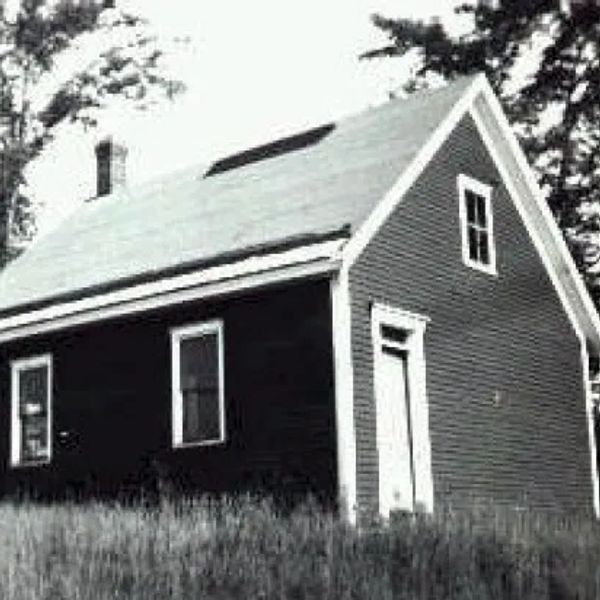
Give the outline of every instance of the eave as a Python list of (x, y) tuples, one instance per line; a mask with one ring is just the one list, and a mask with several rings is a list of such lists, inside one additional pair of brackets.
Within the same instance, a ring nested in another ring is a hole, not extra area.
[(297, 280), (330, 275), (336, 272), (340, 265), (340, 250), (347, 238), (340, 237), (329, 241), (310, 244), (279, 252), (251, 256), (234, 262), (197, 270), (181, 275), (166, 277), (108, 292), (92, 295), (77, 300), (55, 303), (40, 309), (26, 311), (0, 319), (0, 344), (64, 329), (140, 313), (164, 307), (231, 294)]

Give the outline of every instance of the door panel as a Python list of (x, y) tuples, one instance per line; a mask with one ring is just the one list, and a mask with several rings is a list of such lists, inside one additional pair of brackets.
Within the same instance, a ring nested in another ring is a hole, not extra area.
[(388, 474), (380, 480), (380, 496), (381, 508), (386, 515), (390, 509), (412, 511), (414, 507), (414, 475), (413, 470), (409, 396), (407, 381), (407, 366), (406, 353), (383, 347), (382, 354), (379, 406), (380, 416), (378, 423), (380, 427), (379, 446), (380, 473)]

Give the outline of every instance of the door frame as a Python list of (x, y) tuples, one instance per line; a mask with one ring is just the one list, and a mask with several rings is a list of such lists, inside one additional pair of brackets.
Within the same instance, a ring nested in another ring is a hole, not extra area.
[[(376, 422), (379, 482), (390, 474), (384, 472), (379, 460), (380, 450), (383, 442), (380, 438), (381, 420), (386, 417), (381, 410), (382, 382), (381, 377), (382, 345), (392, 346), (406, 353), (406, 380), (408, 391), (409, 413), (411, 420), (409, 426), (412, 437), (412, 455), (413, 463), (415, 512), (432, 512), (434, 503), (431, 461), (431, 445), (429, 425), (429, 410), (426, 386), (425, 332), (430, 317), (375, 302), (371, 308), (371, 321), (373, 349), (373, 373)], [(378, 489), (379, 513), (386, 519), (395, 506), (382, 496), (383, 489), (380, 484)], [(389, 341), (382, 332), (382, 327), (389, 327), (406, 333), (406, 338), (401, 341)]]

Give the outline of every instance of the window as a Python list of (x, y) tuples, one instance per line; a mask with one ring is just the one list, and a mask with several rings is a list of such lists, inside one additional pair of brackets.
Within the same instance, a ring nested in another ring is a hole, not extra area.
[(473, 268), (492, 274), (496, 274), (496, 261), (493, 231), (493, 217), (491, 203), (491, 186), (484, 184), (465, 175), (459, 175), (458, 180), (459, 202), (459, 210), (461, 226), (462, 254), (464, 263)]
[(174, 447), (215, 444), (225, 442), (223, 355), (223, 324), (219, 320), (172, 329), (171, 334), (172, 360), (172, 431)]
[(51, 415), (52, 393), (52, 362), (50, 354), (15, 361), (11, 362), (11, 466), (24, 466), (44, 464), (49, 462), (51, 458)]

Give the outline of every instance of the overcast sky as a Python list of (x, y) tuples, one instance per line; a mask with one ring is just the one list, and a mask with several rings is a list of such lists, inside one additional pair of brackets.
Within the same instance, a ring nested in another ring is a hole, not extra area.
[(363, 51), (383, 43), (385, 39), (370, 22), (370, 15), (377, 12), (392, 16), (426, 17), (433, 14), (450, 14), (454, 0), (254, 0), (247, 2), (236, 0), (120, 0), (118, 6), (146, 16), (165, 38), (189, 37), (189, 43), (178, 53), (173, 68), (188, 84), (188, 91), (172, 105), (150, 113), (137, 113), (120, 110), (107, 114), (96, 131), (85, 133), (78, 127), (64, 128), (29, 176), (36, 199), (47, 206), (40, 216), (41, 229), (53, 226), (72, 205), (94, 194), (94, 140), (110, 132), (125, 140), (130, 150), (128, 176), (132, 185), (193, 164), (200, 164), (229, 151), (267, 140), (360, 110), (383, 100), (385, 92), (401, 82), (405, 71), (395, 61), (359, 62), (357, 56)]

